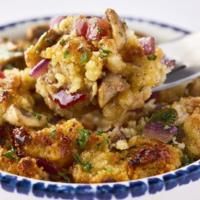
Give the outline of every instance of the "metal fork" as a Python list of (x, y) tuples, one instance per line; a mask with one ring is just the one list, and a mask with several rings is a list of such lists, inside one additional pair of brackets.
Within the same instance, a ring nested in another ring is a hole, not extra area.
[(194, 33), (172, 42), (166, 43), (161, 44), (160, 46), (168, 57), (171, 58), (175, 59), (178, 63), (174, 69), (167, 75), (167, 78), (165, 82), (159, 86), (153, 88), (153, 92), (168, 89), (183, 83), (191, 82), (193, 80), (198, 77), (200, 77), (200, 33)]

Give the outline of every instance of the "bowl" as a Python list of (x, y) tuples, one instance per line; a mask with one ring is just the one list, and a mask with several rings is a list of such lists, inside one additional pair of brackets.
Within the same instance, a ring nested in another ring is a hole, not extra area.
[[(199, 199), (197, 195), (199, 190), (200, 184), (200, 162), (198, 161), (180, 169), (156, 176), (131, 181), (111, 183), (91, 184), (73, 184), (45, 181), (28, 178), (10, 174), (6, 172), (0, 171), (0, 186), (1, 200), (15, 200), (52, 199), (67, 199), (90, 200), (96, 199), (99, 200), (130, 199), (145, 200), (156, 200), (182, 199), (182, 200), (191, 198), (191, 193), (193, 200)], [(146, 33), (155, 37), (159, 43), (177, 39), (190, 33), (190, 31), (177, 27), (156, 21), (148, 20), (142, 18), (124, 17), (124, 18), (130, 27), (139, 32)], [(34, 24), (40, 24), (49, 21), (51, 17), (42, 17), (15, 22), (1, 26), (0, 27), (0, 37), (5, 36), (11, 38), (19, 38), (24, 36), (26, 28)]]

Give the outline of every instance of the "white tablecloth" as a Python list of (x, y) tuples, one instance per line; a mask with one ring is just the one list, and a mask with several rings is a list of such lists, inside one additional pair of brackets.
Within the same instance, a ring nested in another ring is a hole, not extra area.
[(63, 13), (76, 13), (83, 12), (87, 13), (89, 12), (101, 14), (107, 7), (111, 7), (116, 9), (120, 14), (125, 15), (138, 16), (161, 21), (169, 23), (192, 30), (196, 31), (200, 30), (200, 10), (200, 0), (0, 0), (0, 24), (3, 24), (21, 19), (29, 18), (37, 16), (41, 16), (52, 15)]

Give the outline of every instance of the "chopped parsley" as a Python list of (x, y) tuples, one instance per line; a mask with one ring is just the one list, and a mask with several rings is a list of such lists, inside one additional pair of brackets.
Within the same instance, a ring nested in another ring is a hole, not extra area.
[(98, 27), (97, 26), (97, 30), (98, 34), (102, 34), (104, 31), (102, 28)]
[(147, 59), (153, 61), (157, 59), (157, 56), (154, 54), (150, 55), (149, 56), (148, 54)]
[(98, 135), (101, 135), (105, 132), (103, 130), (99, 130), (95, 133)]
[(92, 167), (92, 164), (89, 162), (83, 162), (82, 165), (83, 170), (88, 172), (91, 171)]
[(171, 108), (164, 108), (166, 109), (162, 109), (157, 111), (153, 113), (150, 119), (151, 122), (161, 122), (165, 124), (166, 125), (170, 125), (174, 123), (177, 117), (177, 113), (175, 109)]
[(75, 159), (76, 163), (81, 163), (81, 160), (80, 155), (76, 154), (74, 156), (74, 161)]
[(110, 55), (112, 52), (110, 50), (101, 48), (99, 51), (100, 52), (100, 56), (101, 58), (105, 58), (109, 56), (107, 55)]
[(62, 178), (63, 178), (64, 181), (69, 182), (70, 182), (70, 180), (68, 176), (63, 172), (59, 172), (58, 175)]
[(105, 167), (104, 170), (109, 173), (112, 173), (113, 171), (114, 170), (110, 167)]
[(89, 61), (89, 57), (88, 52), (84, 52), (81, 56), (80, 59), (80, 63), (81, 65), (85, 64)]
[(74, 158), (77, 163), (81, 165), (82, 169), (87, 172), (90, 172), (92, 168), (92, 164), (91, 163), (87, 161), (83, 161), (78, 154), (75, 154)]
[(63, 54), (63, 56), (66, 60), (70, 55), (70, 52), (69, 51), (65, 51)]
[(3, 152), (3, 156), (4, 156), (9, 159), (12, 160), (17, 160), (18, 157), (17, 157), (15, 149), (12, 147), (11, 149), (4, 153)]
[(37, 113), (38, 112), (33, 112), (33, 115), (36, 119), (41, 120), (42, 117), (41, 114)]
[(82, 149), (84, 149), (88, 141), (90, 134), (90, 132), (86, 129), (80, 129), (79, 132), (79, 136), (76, 141), (78, 146)]
[(66, 40), (62, 39), (59, 44), (62, 46), (64, 46), (66, 44)]
[(49, 133), (50, 137), (55, 138), (56, 134), (56, 129), (55, 128)]
[(193, 162), (194, 160), (187, 155), (188, 154), (183, 154), (182, 160), (182, 164), (185, 166)]

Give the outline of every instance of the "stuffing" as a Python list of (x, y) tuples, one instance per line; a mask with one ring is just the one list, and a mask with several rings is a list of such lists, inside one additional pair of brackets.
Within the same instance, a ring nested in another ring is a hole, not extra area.
[(76, 163), (73, 167), (72, 174), (74, 181), (80, 183), (89, 183), (108, 182), (112, 182), (128, 180), (127, 169), (127, 164), (123, 158), (123, 157), (120, 152), (111, 152), (108, 146), (108, 137), (105, 135), (97, 136), (92, 134), (86, 148), (76, 159)]
[(100, 135), (102, 136), (91, 136), (91, 140), (88, 145), (88, 146), (80, 155), (77, 162), (73, 167), (72, 174), (75, 182), (86, 183), (111, 182), (121, 181), (125, 181), (131, 179), (137, 179), (149, 176), (151, 176), (167, 172), (176, 169), (181, 166), (182, 153), (179, 149), (169, 145), (153, 140), (144, 138), (141, 136), (137, 136), (134, 141), (134, 145), (130, 149), (117, 151), (109, 148), (109, 145), (107, 136)]
[(5, 77), (0, 79), (0, 83), (1, 87), (0, 92), (0, 123), (2, 124), (6, 122), (7, 122), (13, 125), (22, 126), (39, 127), (44, 126), (47, 122), (46, 116), (42, 115), (43, 114), (38, 114), (39, 119), (36, 117), (33, 108), (35, 101), (32, 95), (31, 94), (31, 90), (33, 90), (35, 81), (29, 75), (29, 70), (27, 69), (23, 71), (21, 71), (17, 69), (12, 69), (14, 70), (6, 70), (4, 71)]
[[(38, 131), (26, 130), (21, 129), (17, 128), (13, 130), (15, 145), (18, 146), (17, 150), (19, 154), (36, 158), (41, 158), (46, 160), (60, 167), (68, 166), (72, 163), (73, 159), (73, 154), (75, 154), (77, 150), (76, 145), (76, 140), (78, 136), (79, 132), (82, 128), (82, 125), (77, 121), (71, 118), (71, 120), (55, 125), (57, 126), (52, 126)], [(26, 141), (21, 145), (18, 139), (19, 134), (20, 135), (28, 136)]]
[(157, 45), (154, 37), (141, 33), (140, 36), (120, 18), (114, 10), (107, 9), (104, 17), (72, 16), (61, 16), (55, 19), (51, 20), (49, 24), (38, 24), (28, 28), (25, 37), (13, 40), (0, 37), (0, 170), (22, 176), (43, 180), (73, 183), (92, 183), (113, 182), (133, 180), (168, 172), (200, 159), (200, 112), (199, 79), (161, 92), (151, 93), (154, 87), (163, 83), (170, 69), (165, 60), (165, 55)]
[(128, 171), (129, 179), (137, 179), (141, 178), (155, 175), (167, 172), (173, 170), (174, 170), (181, 166), (182, 153), (179, 149), (172, 146), (173, 145), (164, 144), (160, 142), (140, 137), (135, 141), (135, 146), (129, 151), (128, 156)]
[[(71, 16), (64, 18), (50, 30), (43, 34), (36, 44), (26, 51), (26, 60), (28, 66), (33, 67), (39, 60), (44, 59), (49, 61), (47, 72), (41, 75), (36, 81), (36, 90), (43, 98), (48, 107), (59, 115), (68, 119), (72, 117), (80, 118), (92, 110), (96, 110), (102, 115), (101, 119), (112, 125), (117, 123), (119, 114), (142, 107), (147, 99), (151, 96), (151, 89), (165, 80), (167, 69), (166, 65), (162, 61), (164, 55), (161, 49), (155, 46), (155, 42), (153, 38), (138, 38), (126, 25), (119, 17), (115, 11), (111, 9), (106, 9), (106, 19), (94, 17), (89, 18), (82, 16)], [(44, 38), (49, 39), (50, 37), (51, 44), (47, 44), (43, 42)], [(60, 36), (52, 39), (51, 31)], [(39, 51), (37, 47), (39, 44)]]
[(10, 150), (6, 150), (2, 148), (0, 148), (0, 169), (4, 171), (9, 171), (7, 172), (13, 173), (18, 175), (27, 177), (32, 178), (39, 179), (48, 180), (48, 175), (40, 166), (39, 168), (36, 162), (36, 159), (30, 157), (18, 158), (14, 151)]
[(183, 125), (183, 129), (185, 134), (184, 141), (185, 144), (187, 149), (191, 156), (198, 157), (200, 156), (200, 150), (199, 152), (200, 144), (200, 114), (197, 114), (195, 113), (187, 117)]

